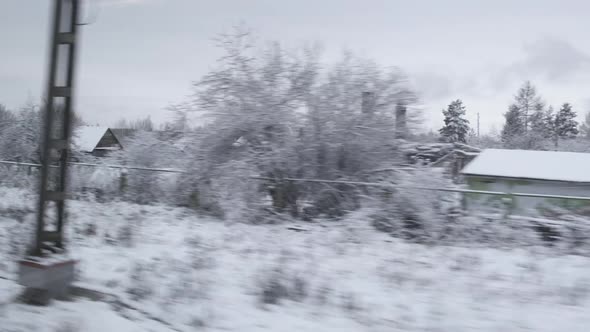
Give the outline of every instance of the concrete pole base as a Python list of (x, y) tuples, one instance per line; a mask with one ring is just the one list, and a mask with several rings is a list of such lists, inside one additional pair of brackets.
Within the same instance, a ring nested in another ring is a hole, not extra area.
[(19, 284), (26, 287), (25, 291), (22, 295), (22, 301), (26, 303), (38, 305), (47, 305), (52, 299), (66, 297), (68, 293), (75, 276), (75, 268), (76, 260), (68, 259), (59, 260), (53, 258), (44, 262), (42, 258), (39, 261), (31, 259), (23, 259), (18, 262), (18, 280)]

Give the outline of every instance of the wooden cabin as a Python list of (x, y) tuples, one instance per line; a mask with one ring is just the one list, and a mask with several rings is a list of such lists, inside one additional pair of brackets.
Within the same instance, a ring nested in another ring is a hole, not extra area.
[(97, 126), (81, 126), (76, 129), (72, 136), (72, 149), (81, 152), (91, 154), (98, 157), (104, 156), (112, 151), (122, 150), (123, 147), (117, 137), (110, 128)]

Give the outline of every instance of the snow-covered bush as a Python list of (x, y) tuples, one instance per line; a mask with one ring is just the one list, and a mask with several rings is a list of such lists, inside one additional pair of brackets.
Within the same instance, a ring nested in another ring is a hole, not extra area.
[(120, 188), (119, 184), (122, 170), (103, 167), (70, 166), (69, 171), (70, 176), (69, 189), (75, 198), (82, 199), (95, 199), (100, 202), (111, 201), (121, 198)]
[(8, 165), (2, 164), (4, 165), (0, 165), (0, 183), (3, 187), (26, 188), (33, 188), (38, 184), (38, 179), (39, 169), (32, 167), (26, 166)]
[(218, 193), (214, 191), (212, 181), (210, 177), (203, 177), (197, 172), (187, 174), (180, 175), (176, 192), (176, 205), (190, 208), (203, 214), (220, 218), (223, 218), (224, 212), (220, 205), (219, 197)]
[(12, 227), (5, 228), (4, 240), (3, 242), (6, 247), (1, 249), (8, 257), (12, 257), (14, 259), (24, 256), (33, 240), (34, 229), (34, 215), (27, 215), (26, 220), (3, 221), (12, 224)]
[(117, 242), (122, 245), (126, 247), (130, 247), (133, 245), (134, 239), (134, 226), (128, 223), (123, 225), (119, 227), (117, 235)]
[(213, 307), (208, 304), (200, 304), (196, 305), (193, 305), (192, 308), (193, 313), (190, 318), (188, 325), (196, 330), (201, 330), (212, 325), (212, 322), (215, 318), (215, 312)]
[(211, 189), (216, 195), (216, 199), (224, 214), (224, 219), (233, 222), (246, 222), (257, 223), (255, 219), (260, 215), (260, 211), (264, 208), (264, 199), (265, 194), (261, 192), (259, 183), (249, 177), (257, 175), (254, 168), (245, 161), (231, 161), (221, 167), (219, 171), (220, 175), (211, 181)]
[(154, 272), (153, 265), (148, 263), (142, 262), (135, 262), (131, 269), (128, 279), (128, 285), (126, 291), (130, 297), (134, 301), (140, 301), (145, 300), (153, 294), (156, 285), (151, 275)]
[(104, 160), (113, 164), (134, 166), (148, 169), (149, 170), (131, 169), (110, 171), (110, 175), (105, 174), (104, 178), (111, 179), (106, 185), (106, 190), (116, 190), (121, 198), (137, 203), (144, 204), (159, 202), (176, 205), (175, 191), (177, 190), (175, 179), (176, 175), (163, 172), (154, 171), (149, 169), (168, 168), (183, 169), (184, 154), (169, 142), (162, 138), (158, 137), (156, 132), (138, 131), (123, 150), (117, 151)]
[(274, 268), (269, 271), (263, 272), (261, 277), (258, 281), (258, 286), (260, 291), (259, 296), (259, 301), (264, 304), (278, 304), (284, 298), (288, 298), (289, 294), (288, 287), (288, 280), (282, 271), (278, 268)]
[(350, 314), (354, 314), (363, 309), (363, 308), (356, 294), (352, 291), (347, 291), (342, 294), (341, 295), (341, 308), (345, 311)]
[[(387, 199), (372, 207), (371, 222), (378, 229), (394, 236), (421, 242), (466, 246), (490, 247), (499, 248), (516, 248), (536, 246), (546, 246), (551, 247), (557, 252), (580, 255), (590, 255), (590, 225), (584, 217), (571, 215), (552, 219), (535, 217), (526, 217), (506, 215), (502, 209), (493, 214), (479, 214), (474, 210), (463, 211), (455, 206), (458, 202), (455, 198), (450, 199), (448, 203), (437, 206), (433, 202), (420, 206), (413, 205), (412, 201), (404, 201), (406, 206), (401, 208), (396, 205), (401, 202), (390, 197), (396, 192), (385, 192)], [(424, 195), (421, 200), (428, 199)], [(418, 211), (419, 209), (432, 211)], [(430, 198), (436, 201), (439, 198)]]
[(138, 233), (141, 231), (141, 219), (143, 216), (139, 213), (131, 213), (120, 219), (120, 222), (108, 226), (95, 223), (84, 223), (79, 225), (77, 230), (79, 236), (87, 238), (101, 233), (105, 243), (126, 248), (130, 248), (135, 246), (136, 242), (140, 242)]
[(590, 279), (586, 277), (581, 277), (573, 282), (573, 284), (566, 286), (562, 287), (560, 294), (561, 294), (563, 303), (570, 306), (577, 306), (581, 305), (590, 298)]
[(339, 218), (344, 216), (344, 215), (361, 207), (363, 189), (355, 185), (339, 184), (304, 184), (296, 183), (297, 187), (303, 192), (302, 199), (308, 202), (307, 205), (302, 207), (300, 216), (304, 219), (309, 220), (318, 217)]
[(321, 306), (329, 303), (330, 299), (334, 292), (333, 288), (329, 282), (326, 282), (321, 284), (314, 290), (313, 297), (314, 303)]
[(417, 168), (409, 173), (394, 173), (385, 183), (390, 184), (392, 188), (385, 188), (371, 189), (372, 194), (380, 200), (376, 203), (375, 212), (371, 217), (373, 225), (378, 229), (400, 237), (422, 242), (438, 241), (444, 237), (446, 225), (452, 222), (448, 217), (453, 216), (452, 212), (459, 202), (455, 194), (446, 192), (413, 188), (447, 188), (452, 186), (452, 181), (443, 174), (440, 169), (426, 168)]
[(58, 324), (53, 330), (53, 332), (77, 332), (82, 331), (83, 328), (81, 322), (76, 320), (76, 318), (70, 318), (68, 319), (62, 319)]
[(299, 302), (303, 301), (309, 296), (310, 288), (309, 277), (304, 273), (299, 273), (291, 269), (278, 261), (275, 265), (264, 268), (258, 274), (256, 278), (256, 286), (258, 299), (261, 304), (279, 304), (284, 300), (289, 300)]
[(214, 264), (208, 261), (210, 265), (200, 264), (197, 267), (194, 263), (194, 256), (186, 261), (174, 259), (169, 259), (166, 263), (167, 272), (171, 277), (172, 282), (169, 283), (166, 289), (161, 296), (162, 300), (165, 302), (202, 301), (211, 296), (211, 277), (207, 275)]

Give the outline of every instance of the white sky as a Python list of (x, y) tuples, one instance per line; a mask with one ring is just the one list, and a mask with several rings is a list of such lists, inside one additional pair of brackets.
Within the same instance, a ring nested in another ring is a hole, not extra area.
[[(322, 42), (329, 58), (345, 48), (389, 66), (399, 66), (411, 76), (425, 106), (428, 127), (439, 128), (442, 118), (440, 112), (452, 99), (463, 99), (473, 124), (477, 112), (481, 114), (482, 132), (493, 126), (500, 129), (503, 114), (519, 85), (525, 80), (531, 79), (547, 102), (556, 106), (566, 101), (572, 103), (579, 114), (590, 110), (590, 47), (587, 34), (590, 29), (590, 1), (576, 0), (555, 1), (533, 0), (316, 0), (87, 0), (87, 15), (98, 18), (93, 24), (83, 27), (78, 72), (77, 109), (88, 122), (111, 125), (121, 117), (134, 118), (151, 115), (154, 120), (163, 121), (169, 116), (165, 106), (180, 101), (190, 92), (190, 85), (213, 65), (218, 54), (210, 38), (238, 23), (247, 23), (262, 40), (279, 40), (291, 46), (310, 41)], [(0, 5), (0, 102), (15, 109), (29, 98), (40, 100), (44, 84), (50, 1), (1, 0)]]

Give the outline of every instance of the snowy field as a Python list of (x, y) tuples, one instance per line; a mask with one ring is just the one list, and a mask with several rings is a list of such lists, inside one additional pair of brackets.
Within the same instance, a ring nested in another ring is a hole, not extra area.
[(352, 214), (345, 221), (295, 225), (285, 224), (258, 226), (226, 223), (197, 216), (187, 210), (162, 206), (144, 206), (121, 203), (70, 202), (69, 246), (79, 261), (79, 277), (75, 285), (110, 294), (101, 300), (77, 296), (67, 301), (55, 301), (48, 307), (27, 306), (12, 301), (21, 289), (14, 281), (14, 260), (24, 246), (13, 239), (27, 233), (34, 216), (30, 213), (22, 213), (34, 205), (35, 197), (14, 189), (0, 189), (0, 317), (0, 331), (124, 331), (485, 331), (587, 331), (590, 321), (590, 258), (581, 256), (563, 255), (550, 248), (533, 247), (507, 250), (410, 244), (376, 231), (370, 226), (365, 213)]

